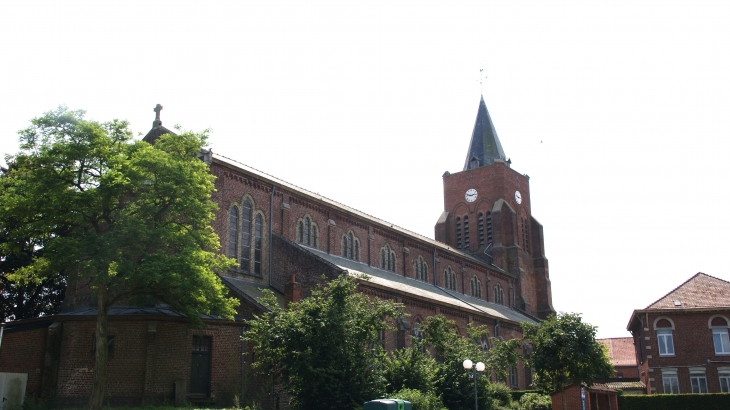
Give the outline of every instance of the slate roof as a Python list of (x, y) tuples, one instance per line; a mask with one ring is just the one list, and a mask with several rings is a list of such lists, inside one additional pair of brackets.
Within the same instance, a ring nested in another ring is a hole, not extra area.
[(610, 382), (602, 383), (602, 385), (610, 389), (631, 390), (646, 390), (646, 385), (641, 381), (616, 381), (614, 382)]
[(613, 338), (597, 339), (597, 341), (607, 346), (612, 363), (615, 366), (637, 366), (633, 338), (629, 337), (623, 337), (621, 338)]
[[(483, 95), (480, 100), (477, 116), (474, 127), (463, 171), (470, 169), (493, 164), (495, 159), (500, 159), (504, 161), (506, 158), (495, 128), (486, 106)], [(472, 158), (478, 161), (477, 165), (472, 164)]]
[[(679, 309), (696, 308), (719, 307), (730, 307), (730, 282), (705, 274), (701, 272), (693, 276), (685, 282), (656, 301), (649, 305), (646, 309)], [(675, 301), (679, 301), (679, 305), (675, 304)]]
[[(257, 306), (264, 309), (260, 301), (263, 296), (263, 291), (270, 288), (266, 285), (263, 285), (241, 279), (225, 276), (221, 276), (222, 281), (235, 291), (240, 296)], [(284, 297), (279, 291), (273, 291), (274, 294), (280, 307), (285, 307)]]
[[(109, 309), (109, 316), (130, 316), (153, 315), (184, 318), (187, 316), (163, 306), (155, 307), (114, 306)], [(75, 309), (58, 313), (56, 316), (97, 316), (97, 309), (93, 307), (83, 307), (81, 308)], [(219, 319), (219, 316), (208, 314), (200, 314), (200, 319)]]
[(449, 305), (454, 308), (471, 311), (477, 314), (487, 315), (496, 319), (505, 320), (517, 323), (526, 322), (537, 323), (537, 320), (508, 307), (444, 289), (433, 284), (409, 278), (359, 262), (333, 255), (314, 249), (306, 248), (311, 253), (332, 264), (348, 272), (348, 274), (357, 277), (364, 275), (368, 276), (368, 282), (381, 287), (412, 295), (422, 300), (427, 300), (444, 305)]

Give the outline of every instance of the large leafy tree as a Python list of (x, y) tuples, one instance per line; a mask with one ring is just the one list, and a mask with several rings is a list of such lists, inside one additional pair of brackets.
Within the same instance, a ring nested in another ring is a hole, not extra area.
[(611, 377), (613, 373), (613, 368), (602, 345), (595, 339), (596, 327), (583, 322), (579, 313), (561, 313), (554, 315), (538, 324), (523, 323), (524, 337), (534, 347), (529, 361), (535, 370), (534, 380), (536, 385), (548, 391), (561, 391), (563, 410), (566, 410), (565, 393), (565, 386), (570, 383), (592, 385), (595, 378)]
[(380, 397), (385, 391), (382, 363), (384, 353), (378, 338), (378, 331), (388, 329), (387, 318), (401, 316), (401, 306), (389, 301), (371, 300), (356, 291), (357, 281), (344, 275), (313, 291), (310, 297), (289, 305), (287, 309), (280, 306), (270, 292), (261, 300), (268, 310), (251, 320), (245, 338), (255, 346), (256, 366), (258, 371), (280, 383), (291, 398), (295, 409), (348, 409), (361, 406), (363, 402)]
[[(18, 223), (14, 220), (1, 220), (0, 225), (0, 309), (1, 317), (6, 321), (26, 319), (57, 313), (64, 298), (66, 286), (66, 279), (63, 272), (55, 272), (37, 280), (20, 283), (10, 280), (10, 276), (20, 268), (30, 265), (35, 257), (41, 256), (43, 251), (43, 244), (35, 242), (32, 238), (26, 238), (16, 243), (8, 244), (9, 231), (18, 229)], [(4, 189), (4, 183), (9, 173), (9, 169), (0, 167), (0, 190)]]
[(101, 409), (105, 388), (107, 353), (107, 318), (110, 307), (116, 303), (132, 304), (154, 299), (186, 315), (195, 323), (200, 323), (199, 314), (211, 312), (224, 317), (232, 317), (237, 301), (225, 297), (224, 287), (214, 271), (227, 268), (232, 261), (217, 253), (219, 240), (210, 225), (215, 207), (210, 197), (214, 189), (213, 178), (204, 163), (195, 157), (207, 139), (205, 134), (185, 133), (164, 135), (154, 145), (132, 140), (127, 122), (116, 120), (104, 123), (84, 120), (82, 111), (70, 111), (63, 107), (31, 121), (31, 126), (20, 132), (20, 153), (5, 158), (9, 166), (0, 195), (0, 221), (15, 221), (13, 228), (4, 230), (3, 254), (18, 254), (29, 243), (42, 247), (42, 253), (33, 253), (31, 262), (14, 271), (8, 278), (19, 283), (40, 283), (58, 272), (66, 272), (70, 281), (84, 281), (93, 296), (97, 309), (95, 365), (89, 409)]
[(489, 382), (489, 375), (493, 370), (499, 379), (504, 379), (510, 366), (515, 365), (520, 356), (519, 352), (520, 340), (516, 339), (505, 341), (491, 337), (492, 348), (486, 351), (476, 341), (489, 336), (486, 326), (469, 326), (466, 337), (459, 335), (455, 328), (455, 322), (438, 315), (426, 318), (425, 333), (425, 344), (431, 348), (437, 365), (434, 386), (444, 405), (449, 408), (472, 408), (474, 404), (474, 381), (464, 369), (462, 363), (467, 358), (475, 362), (484, 362), (487, 370), (477, 383), (479, 408), (489, 409), (509, 405), (510, 396), (502, 393), (507, 390)]

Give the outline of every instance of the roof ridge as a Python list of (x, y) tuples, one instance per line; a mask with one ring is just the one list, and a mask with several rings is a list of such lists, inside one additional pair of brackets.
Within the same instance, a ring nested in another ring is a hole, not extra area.
[(648, 305), (647, 305), (645, 309), (649, 309), (649, 308), (663, 299), (680, 288), (685, 285), (692, 280), (700, 275), (700, 274), (705, 275), (704, 273), (700, 272), (699, 272), (694, 275), (662, 296), (654, 301)]

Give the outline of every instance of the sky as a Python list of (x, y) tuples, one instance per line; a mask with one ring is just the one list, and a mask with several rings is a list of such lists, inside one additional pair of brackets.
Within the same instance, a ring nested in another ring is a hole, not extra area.
[[(17, 131), (29, 126), (29, 120), (62, 105), (87, 111), (86, 118), (97, 120), (127, 119), (135, 133), (143, 135), (153, 126), (155, 104), (162, 104), (162, 125), (200, 131), (208, 128), (213, 151), (432, 239), (436, 221), (443, 210), (442, 173), (462, 170), (482, 92), (503, 147), (515, 170), (529, 175), (533, 216), (543, 225), (555, 310), (582, 313), (585, 321), (598, 327), (598, 337), (623, 337), (633, 309), (642, 309), (700, 271), (730, 281), (727, 257), (730, 246), (730, 214), (724, 210), (729, 201), (730, 149), (730, 1), (484, 1), (469, 2), (203, 1), (64, 1), (0, 1), (0, 155), (17, 153)], [(480, 68), (488, 77), (480, 84)]]

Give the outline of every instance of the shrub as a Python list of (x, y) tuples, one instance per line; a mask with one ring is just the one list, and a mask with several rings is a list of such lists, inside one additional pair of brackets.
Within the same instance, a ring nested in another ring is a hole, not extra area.
[(552, 410), (551, 400), (550, 396), (536, 393), (526, 393), (520, 398), (519, 403), (519, 410)]
[(390, 397), (408, 401), (412, 403), (412, 410), (448, 410), (444, 406), (440, 398), (433, 393), (424, 393), (418, 390), (410, 389), (403, 389), (392, 394)]
[(662, 409), (683, 410), (703, 409), (704, 410), (722, 410), (730, 408), (730, 394), (724, 393), (722, 394), (663, 394), (641, 395), (623, 395), (618, 397), (618, 405), (621, 410), (658, 410)]

